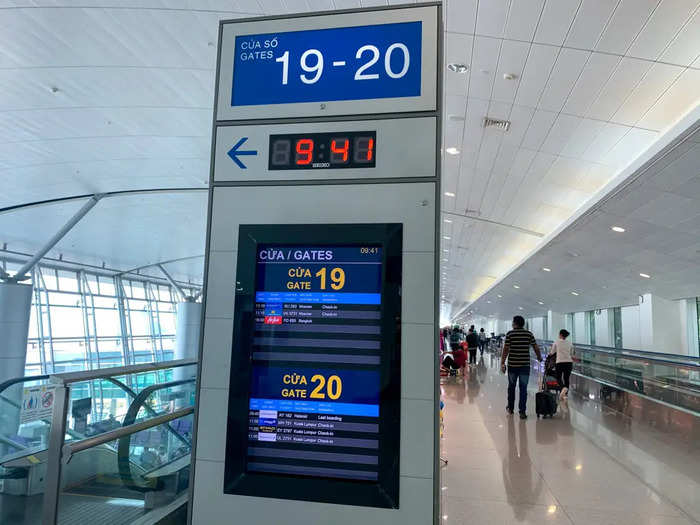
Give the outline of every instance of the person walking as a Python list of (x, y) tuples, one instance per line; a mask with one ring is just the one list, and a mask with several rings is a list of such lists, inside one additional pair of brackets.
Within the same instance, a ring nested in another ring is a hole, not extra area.
[(478, 336), (473, 326), (469, 330), (466, 340), (468, 348), (469, 356), (469, 364), (476, 364), (476, 357), (479, 341)]
[(570, 378), (573, 367), (573, 361), (572, 357), (573, 351), (573, 344), (567, 339), (570, 334), (566, 329), (561, 329), (559, 333), (559, 339), (552, 344), (551, 353), (556, 355), (556, 369), (557, 379), (561, 388), (560, 396), (562, 399), (568, 396), (570, 382)]
[(480, 355), (483, 356), (484, 350), (486, 346), (487, 342), (487, 335), (483, 327), (480, 329), (479, 338), (479, 345)]
[(507, 414), (512, 415), (514, 411), (516, 382), (519, 384), (519, 414), (521, 419), (526, 419), (527, 389), (530, 372), (530, 347), (532, 346), (539, 361), (542, 361), (542, 356), (534, 336), (530, 331), (525, 329), (525, 321), (523, 317), (518, 315), (513, 318), (511, 331), (506, 334), (501, 361), (501, 371), (508, 374)]

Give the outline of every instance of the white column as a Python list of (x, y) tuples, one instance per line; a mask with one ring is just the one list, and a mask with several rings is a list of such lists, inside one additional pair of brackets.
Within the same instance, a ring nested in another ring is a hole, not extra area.
[(657, 295), (645, 294), (640, 297), (639, 309), (640, 321), (640, 345), (642, 350), (670, 353), (682, 353), (682, 326), (677, 302), (663, 298)]
[[(186, 301), (177, 304), (176, 332), (176, 337), (174, 359), (181, 359), (196, 358), (198, 354), (201, 321), (202, 303)], [(194, 373), (194, 367), (175, 368), (174, 375), (174, 379), (177, 380), (189, 377)]]
[[(32, 285), (0, 282), (0, 382), (25, 375), (25, 367), (32, 294)], [(17, 431), (19, 420), (19, 410), (8, 409), (9, 405), (3, 404), (0, 408), (0, 434), (7, 435), (14, 435)], [(7, 398), (17, 403), (21, 403), (22, 385), (16, 385), (6, 390), (3, 395)], [(0, 445), (0, 455), (6, 452), (4, 445)]]
[(678, 300), (679, 306), (679, 313), (681, 325), (681, 353), (685, 355), (695, 356), (699, 356), (698, 323), (698, 315), (696, 298)]
[(553, 341), (557, 339), (561, 329), (565, 328), (565, 317), (563, 313), (555, 312), (550, 310), (547, 314), (548, 333), (546, 336), (546, 338)]
[(614, 315), (612, 309), (595, 310), (595, 342), (597, 346), (614, 347), (614, 329), (613, 325)]
[(32, 285), (4, 282), (0, 282), (0, 382), (13, 378), (24, 376), (32, 295)]

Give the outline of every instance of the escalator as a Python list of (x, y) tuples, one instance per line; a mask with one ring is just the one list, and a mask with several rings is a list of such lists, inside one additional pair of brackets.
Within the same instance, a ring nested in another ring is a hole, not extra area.
[[(62, 469), (58, 523), (87, 523), (86, 517), (98, 507), (111, 516), (106, 523), (130, 523), (171, 502), (184, 494), (189, 477), (192, 423), (192, 415), (166, 423), (95, 446), (72, 455)], [(41, 521), (41, 505), (46, 482), (48, 448), (51, 420), (40, 420), (19, 424), (22, 400), (17, 390), (29, 385), (47, 384), (49, 376), (32, 376), (0, 384), (0, 499), (0, 523), (37, 523)], [(96, 398), (90, 397), (89, 415), (81, 419), (69, 409), (65, 440), (66, 446), (96, 438), (138, 422), (145, 422), (183, 406), (194, 404), (194, 374), (189, 378), (161, 382), (133, 389), (122, 378), (111, 377), (92, 380), (90, 384), (71, 385), (70, 406), (77, 406), (85, 392), (106, 394)], [(118, 404), (113, 394), (118, 391)]]

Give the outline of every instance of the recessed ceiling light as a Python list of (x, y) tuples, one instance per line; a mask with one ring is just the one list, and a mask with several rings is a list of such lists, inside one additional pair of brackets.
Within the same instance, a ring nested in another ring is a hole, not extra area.
[(443, 239), (447, 240), (451, 240), (451, 237), (449, 236), (443, 236)]
[(651, 277), (651, 276), (645, 273), (640, 273), (639, 275), (644, 278), (650, 279)]
[(503, 75), (503, 79), (506, 80), (513, 80), (518, 77), (517, 76), (517, 75), (513, 73), (504, 73)]
[(573, 257), (579, 257), (580, 254), (576, 252), (572, 251), (568, 252), (569, 255)]
[(518, 307), (519, 310), (523, 310), (523, 307)]
[(543, 267), (542, 270), (546, 272), (551, 272), (551, 269), (547, 267)]
[(56, 93), (60, 91), (60, 89), (56, 86), (51, 86), (50, 89), (51, 92), (55, 94)]
[(537, 301), (539, 305), (544, 305), (544, 302), (540, 301)]
[(450, 147), (446, 148), (445, 152), (451, 155), (458, 155), (460, 152), (460, 150), (455, 147)]
[(497, 296), (498, 298), (502, 298), (502, 295), (498, 294)]
[(444, 195), (448, 197), (455, 197), (455, 194), (451, 192), (445, 192)]
[(458, 63), (451, 63), (447, 65), (447, 67), (450, 71), (463, 74), (467, 72), (469, 68), (466, 64)]
[(444, 219), (444, 222), (447, 223), (452, 223), (452, 220), (448, 219)]
[(487, 304), (491, 304), (491, 301), (489, 300), (487, 300)]
[(449, 253), (449, 249), (443, 249), (443, 252)]
[(571, 294), (575, 296), (579, 296), (579, 293), (574, 291), (571, 291)]
[(625, 228), (618, 226), (613, 226), (612, 225), (611, 230), (615, 232), (622, 233), (626, 231)]
[(519, 289), (520, 288), (519, 285), (515, 284), (514, 283), (513, 288)]

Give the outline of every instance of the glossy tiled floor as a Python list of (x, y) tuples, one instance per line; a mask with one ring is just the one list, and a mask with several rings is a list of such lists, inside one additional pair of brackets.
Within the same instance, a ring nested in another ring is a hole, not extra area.
[[(537, 383), (535, 375), (531, 376), (527, 421), (505, 416), (506, 377), (499, 373), (497, 359), (487, 354), (477, 367), (469, 370), (466, 377), (443, 379), (443, 398), (446, 404), (442, 451), (449, 465), (442, 467), (441, 511), (445, 525), (480, 524), (496, 525), (544, 523), (586, 525), (686, 525), (699, 523), (693, 501), (700, 500), (700, 473), (683, 476), (674, 483), (672, 477), (660, 477), (654, 463), (661, 463), (662, 457), (648, 466), (650, 454), (648, 445), (642, 458), (634, 441), (641, 431), (625, 436), (613, 430), (624, 416), (611, 414), (572, 394), (571, 399), (560, 404), (559, 412), (553, 419), (539, 420), (534, 415), (534, 394)], [(687, 455), (688, 462), (698, 461), (697, 449), (680, 448), (678, 455)], [(689, 505), (679, 503), (678, 494), (685, 495)]]

